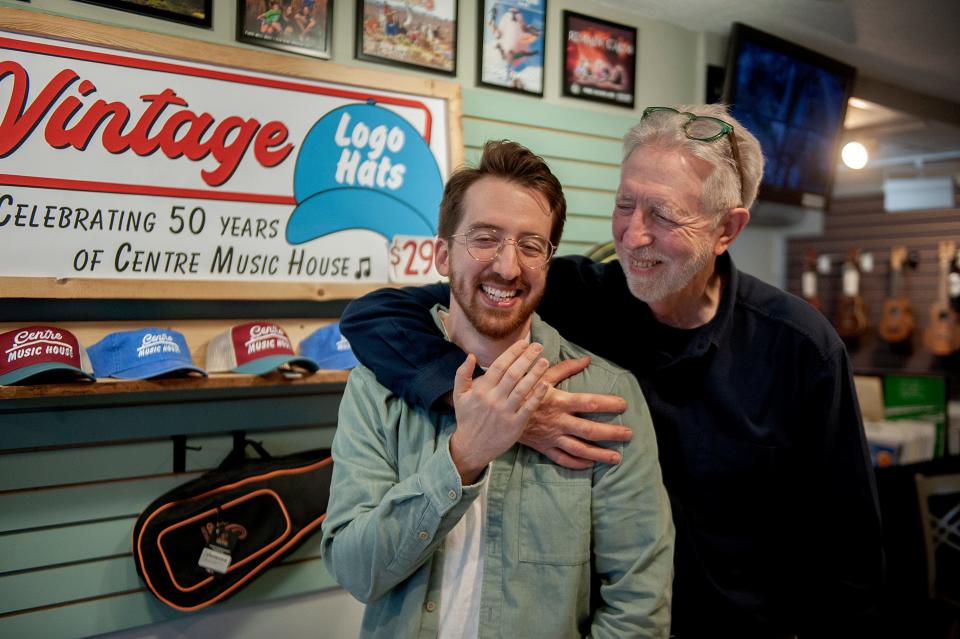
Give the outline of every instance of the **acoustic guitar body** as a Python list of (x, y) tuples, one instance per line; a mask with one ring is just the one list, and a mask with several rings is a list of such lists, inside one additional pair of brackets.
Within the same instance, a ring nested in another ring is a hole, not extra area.
[(892, 344), (900, 343), (910, 339), (916, 327), (916, 323), (910, 301), (904, 297), (895, 299), (887, 299), (884, 303), (881, 322), (878, 327), (878, 335), (885, 341)]
[(867, 332), (869, 324), (865, 302), (860, 293), (859, 283), (860, 273), (858, 265), (860, 250), (852, 247), (848, 254), (842, 269), (842, 294), (839, 300), (838, 305), (835, 326), (840, 337), (847, 339), (859, 338)]
[(843, 296), (839, 302), (836, 324), (837, 331), (840, 337), (847, 339), (856, 338), (866, 334), (868, 327), (868, 323), (865, 304), (862, 297), (857, 296)]
[(910, 340), (916, 328), (916, 322), (913, 312), (911, 303), (907, 297), (901, 293), (904, 267), (916, 264), (909, 258), (907, 246), (892, 246), (890, 256), (890, 287), (888, 295), (883, 307), (881, 320), (878, 326), (878, 333), (881, 339), (891, 344), (899, 344)]
[(930, 322), (924, 334), (924, 342), (927, 349), (932, 353), (939, 356), (946, 356), (960, 350), (960, 319), (955, 311), (947, 305), (934, 305), (930, 310)]

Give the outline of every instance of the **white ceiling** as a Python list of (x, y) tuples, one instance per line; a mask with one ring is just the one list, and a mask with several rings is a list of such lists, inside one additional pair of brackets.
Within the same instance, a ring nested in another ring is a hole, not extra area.
[(741, 22), (842, 61), (857, 68), (859, 75), (938, 99), (956, 116), (945, 121), (934, 121), (903, 108), (895, 110), (884, 105), (865, 103), (848, 108), (845, 138), (864, 140), (871, 154), (872, 165), (860, 172), (841, 169), (836, 177), (838, 190), (856, 191), (874, 189), (883, 178), (893, 175), (960, 175), (960, 0), (599, 0), (604, 4), (650, 18), (705, 32), (728, 36), (732, 23)]

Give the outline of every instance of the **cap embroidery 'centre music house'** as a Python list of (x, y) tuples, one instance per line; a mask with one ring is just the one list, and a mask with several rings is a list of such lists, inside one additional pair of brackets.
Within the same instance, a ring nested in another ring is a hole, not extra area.
[(311, 373), (319, 370), (319, 365), (310, 358), (297, 355), (288, 336), (282, 327), (272, 322), (253, 322), (235, 326), (211, 339), (208, 345), (206, 367), (208, 372), (229, 372), (259, 375), (263, 375), (285, 366), (295, 366)]
[(96, 374), (101, 377), (111, 377), (125, 379), (147, 379), (164, 375), (180, 374), (185, 375), (207, 375), (204, 371), (193, 364), (185, 337), (177, 331), (170, 329), (147, 328), (135, 330), (111, 333), (89, 348), (88, 352)]
[(57, 327), (36, 325), (13, 330), (0, 334), (0, 385), (9, 385), (28, 380), (32, 383), (80, 379), (85, 380), (94, 380), (93, 369), (86, 352), (72, 332)]

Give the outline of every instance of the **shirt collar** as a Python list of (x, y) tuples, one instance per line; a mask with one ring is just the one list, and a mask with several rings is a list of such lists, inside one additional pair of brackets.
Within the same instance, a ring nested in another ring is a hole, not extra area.
[[(541, 343), (544, 347), (541, 356), (547, 359), (551, 365), (558, 363), (560, 353), (561, 337), (555, 329), (541, 320), (538, 314), (534, 313), (532, 317), (530, 335), (530, 340)], [(445, 306), (438, 304), (431, 309), (431, 314), (437, 327), (446, 340), (450, 340), (441, 316), (449, 312)], [(602, 316), (598, 314), (598, 319)]]
[[(723, 342), (727, 340), (732, 329), (732, 319), (739, 287), (739, 276), (730, 256), (726, 252), (716, 258), (715, 267), (722, 279), (722, 284), (720, 302), (715, 316), (699, 330), (681, 355), (668, 365), (676, 363), (682, 360), (704, 356), (708, 353), (711, 347), (718, 348)], [(657, 321), (646, 307), (652, 321)]]
[(732, 329), (733, 316), (737, 298), (739, 294), (739, 274), (728, 252), (725, 252), (716, 259), (716, 268), (723, 281), (720, 304), (715, 317), (711, 322), (710, 337), (710, 342), (716, 346), (727, 340)]

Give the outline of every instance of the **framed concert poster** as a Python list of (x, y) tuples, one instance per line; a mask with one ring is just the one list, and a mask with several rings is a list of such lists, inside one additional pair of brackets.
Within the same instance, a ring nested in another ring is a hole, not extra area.
[(480, 0), (478, 20), (478, 83), (485, 86), (542, 96), (546, 15), (546, 0)]
[(212, 0), (80, 0), (84, 2), (144, 15), (207, 28), (212, 27)]
[(324, 59), (331, 58), (331, 47), (333, 0), (237, 0), (237, 41)]
[(457, 0), (358, 0), (356, 20), (356, 59), (416, 68), (420, 70), (452, 75), (456, 74), (457, 42)]
[(616, 105), (630, 108), (634, 108), (637, 32), (635, 28), (568, 11), (563, 11), (563, 65), (562, 92), (564, 96)]

